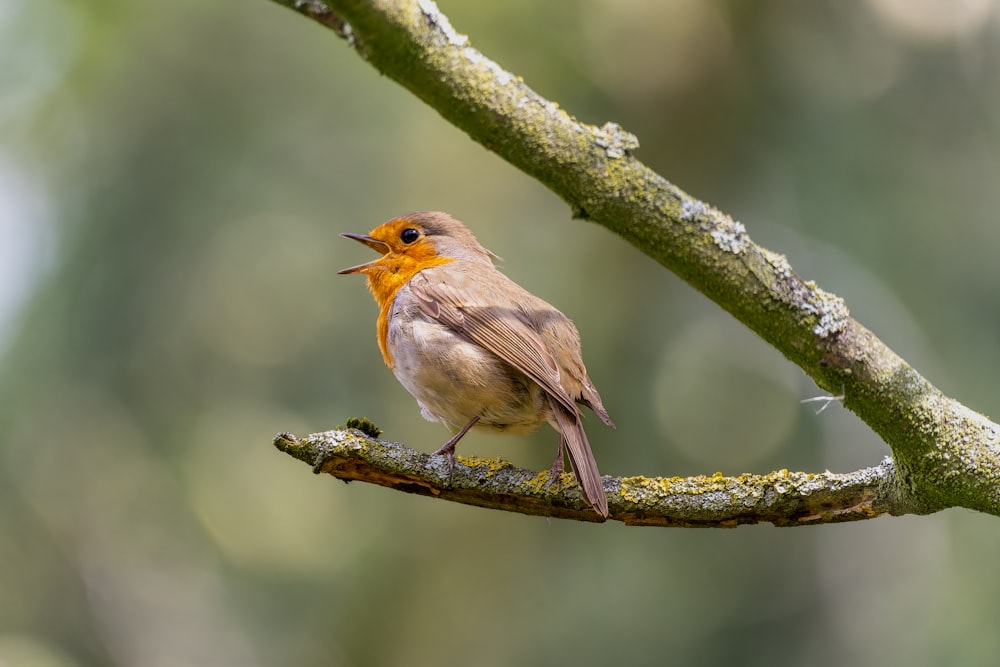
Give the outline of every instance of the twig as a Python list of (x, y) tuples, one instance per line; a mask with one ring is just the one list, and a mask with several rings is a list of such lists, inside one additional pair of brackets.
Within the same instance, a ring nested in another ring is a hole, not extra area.
[[(811, 525), (869, 519), (886, 513), (899, 515), (919, 511), (899, 497), (892, 460), (886, 459), (878, 466), (846, 474), (777, 471), (766, 475), (743, 474), (733, 478), (717, 475), (684, 478), (604, 477), (604, 487), (608, 495), (612, 519), (631, 525), (702, 527), (726, 527), (765, 522), (780, 526)], [(539, 516), (599, 522), (600, 518), (582, 498), (571, 473), (552, 481), (547, 471), (539, 473), (517, 467), (503, 460), (458, 457), (451, 477), (443, 457), (421, 453), (396, 443), (375, 439), (353, 428), (312, 434), (301, 439), (286, 432), (275, 437), (274, 444), (280, 450), (313, 466), (314, 472), (330, 474), (345, 481), (362, 481), (402, 491), (472, 505)]]

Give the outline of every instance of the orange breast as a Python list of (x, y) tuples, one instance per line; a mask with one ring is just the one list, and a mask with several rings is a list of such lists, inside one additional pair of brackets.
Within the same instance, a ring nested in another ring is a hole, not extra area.
[(392, 357), (388, 347), (388, 337), (391, 309), (393, 300), (391, 298), (385, 305), (380, 306), (380, 310), (377, 320), (377, 338), (380, 351), (388, 368), (392, 369), (394, 365)]
[(380, 350), (386, 365), (391, 369), (394, 365), (388, 346), (388, 335), (393, 302), (400, 288), (404, 285), (418, 272), (426, 268), (451, 262), (453, 258), (437, 256), (430, 247), (413, 247), (408, 254), (390, 254), (382, 258), (370, 269), (366, 271), (369, 288), (380, 308), (377, 324), (377, 337)]

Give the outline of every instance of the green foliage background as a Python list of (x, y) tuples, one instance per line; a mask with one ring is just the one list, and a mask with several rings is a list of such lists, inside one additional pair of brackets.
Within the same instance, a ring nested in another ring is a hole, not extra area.
[[(352, 416), (369, 416), (392, 438), (429, 452), (445, 439), (382, 365), (374, 340), (375, 307), (359, 279), (335, 271), (368, 258), (367, 250), (337, 237), (415, 209), (443, 209), (466, 221), (512, 277), (564, 310), (581, 328), (588, 367), (620, 429), (587, 424), (603, 473), (617, 475), (764, 472), (777, 468), (843, 471), (876, 463), (889, 451), (863, 424), (837, 406), (819, 415), (798, 400), (820, 393), (798, 370), (692, 290), (602, 228), (573, 221), (558, 198), (490, 154), (361, 61), (334, 35), (267, 1), (131, 3), (120, 0), (13, 1), (0, 9), (0, 572), (0, 665), (18, 667), (233, 665), (487, 665), (620, 664), (992, 665), (1000, 651), (997, 519), (961, 511), (808, 529), (666, 530), (561, 523), (474, 509), (319, 477), (269, 445), (275, 431), (324, 431)], [(548, 2), (442, 0), (441, 8), (479, 48), (587, 123), (615, 120), (641, 139), (640, 157), (678, 185), (741, 219), (757, 242), (788, 255), (797, 272), (845, 298), (853, 313), (949, 394), (988, 414), (999, 401), (1000, 245), (1000, 13), (989, 0), (952, 3), (597, 0)], [(547, 430), (523, 439), (469, 435), (460, 450), (541, 469), (551, 463), (556, 436)]]

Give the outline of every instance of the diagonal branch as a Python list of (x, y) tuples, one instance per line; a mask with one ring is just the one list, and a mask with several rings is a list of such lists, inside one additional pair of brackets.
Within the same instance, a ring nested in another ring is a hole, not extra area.
[(677, 188), (633, 157), (639, 141), (612, 122), (599, 127), (583, 124), (472, 47), (467, 37), (457, 33), (431, 0), (274, 0), (332, 29), (379, 71), (400, 83), (480, 143), (549, 187), (570, 205), (575, 215), (604, 225), (703, 292), (802, 368), (822, 388), (844, 394), (844, 403), (879, 434), (891, 448), (896, 474), (886, 479), (910, 511), (930, 512), (957, 505), (1000, 515), (1000, 426), (944, 395), (850, 315), (842, 299), (797, 276), (784, 257), (752, 243), (743, 224)]
[[(766, 475), (702, 476), (688, 478), (604, 477), (603, 482), (609, 500), (610, 518), (631, 525), (699, 527), (735, 527), (739, 525), (768, 522), (778, 526), (811, 525), (869, 519), (886, 513), (898, 515), (915, 511), (898, 494), (894, 466), (888, 458), (881, 465), (848, 474), (777, 472)], [(497, 459), (458, 457), (450, 479), (444, 457), (420, 453), (396, 443), (378, 440), (352, 428), (312, 434), (302, 439), (284, 432), (274, 438), (275, 447), (313, 466), (315, 473), (327, 473), (345, 481), (362, 481), (402, 491), (473, 505), (540, 516), (598, 522), (602, 520), (584, 501), (571, 473), (553, 481), (548, 472), (536, 473)]]

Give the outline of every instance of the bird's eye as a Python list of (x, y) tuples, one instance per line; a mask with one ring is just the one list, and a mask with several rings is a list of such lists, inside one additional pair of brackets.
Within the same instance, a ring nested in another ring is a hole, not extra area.
[(415, 242), (420, 236), (419, 230), (412, 228), (406, 228), (401, 232), (400, 237), (401, 241), (405, 244), (411, 244)]

